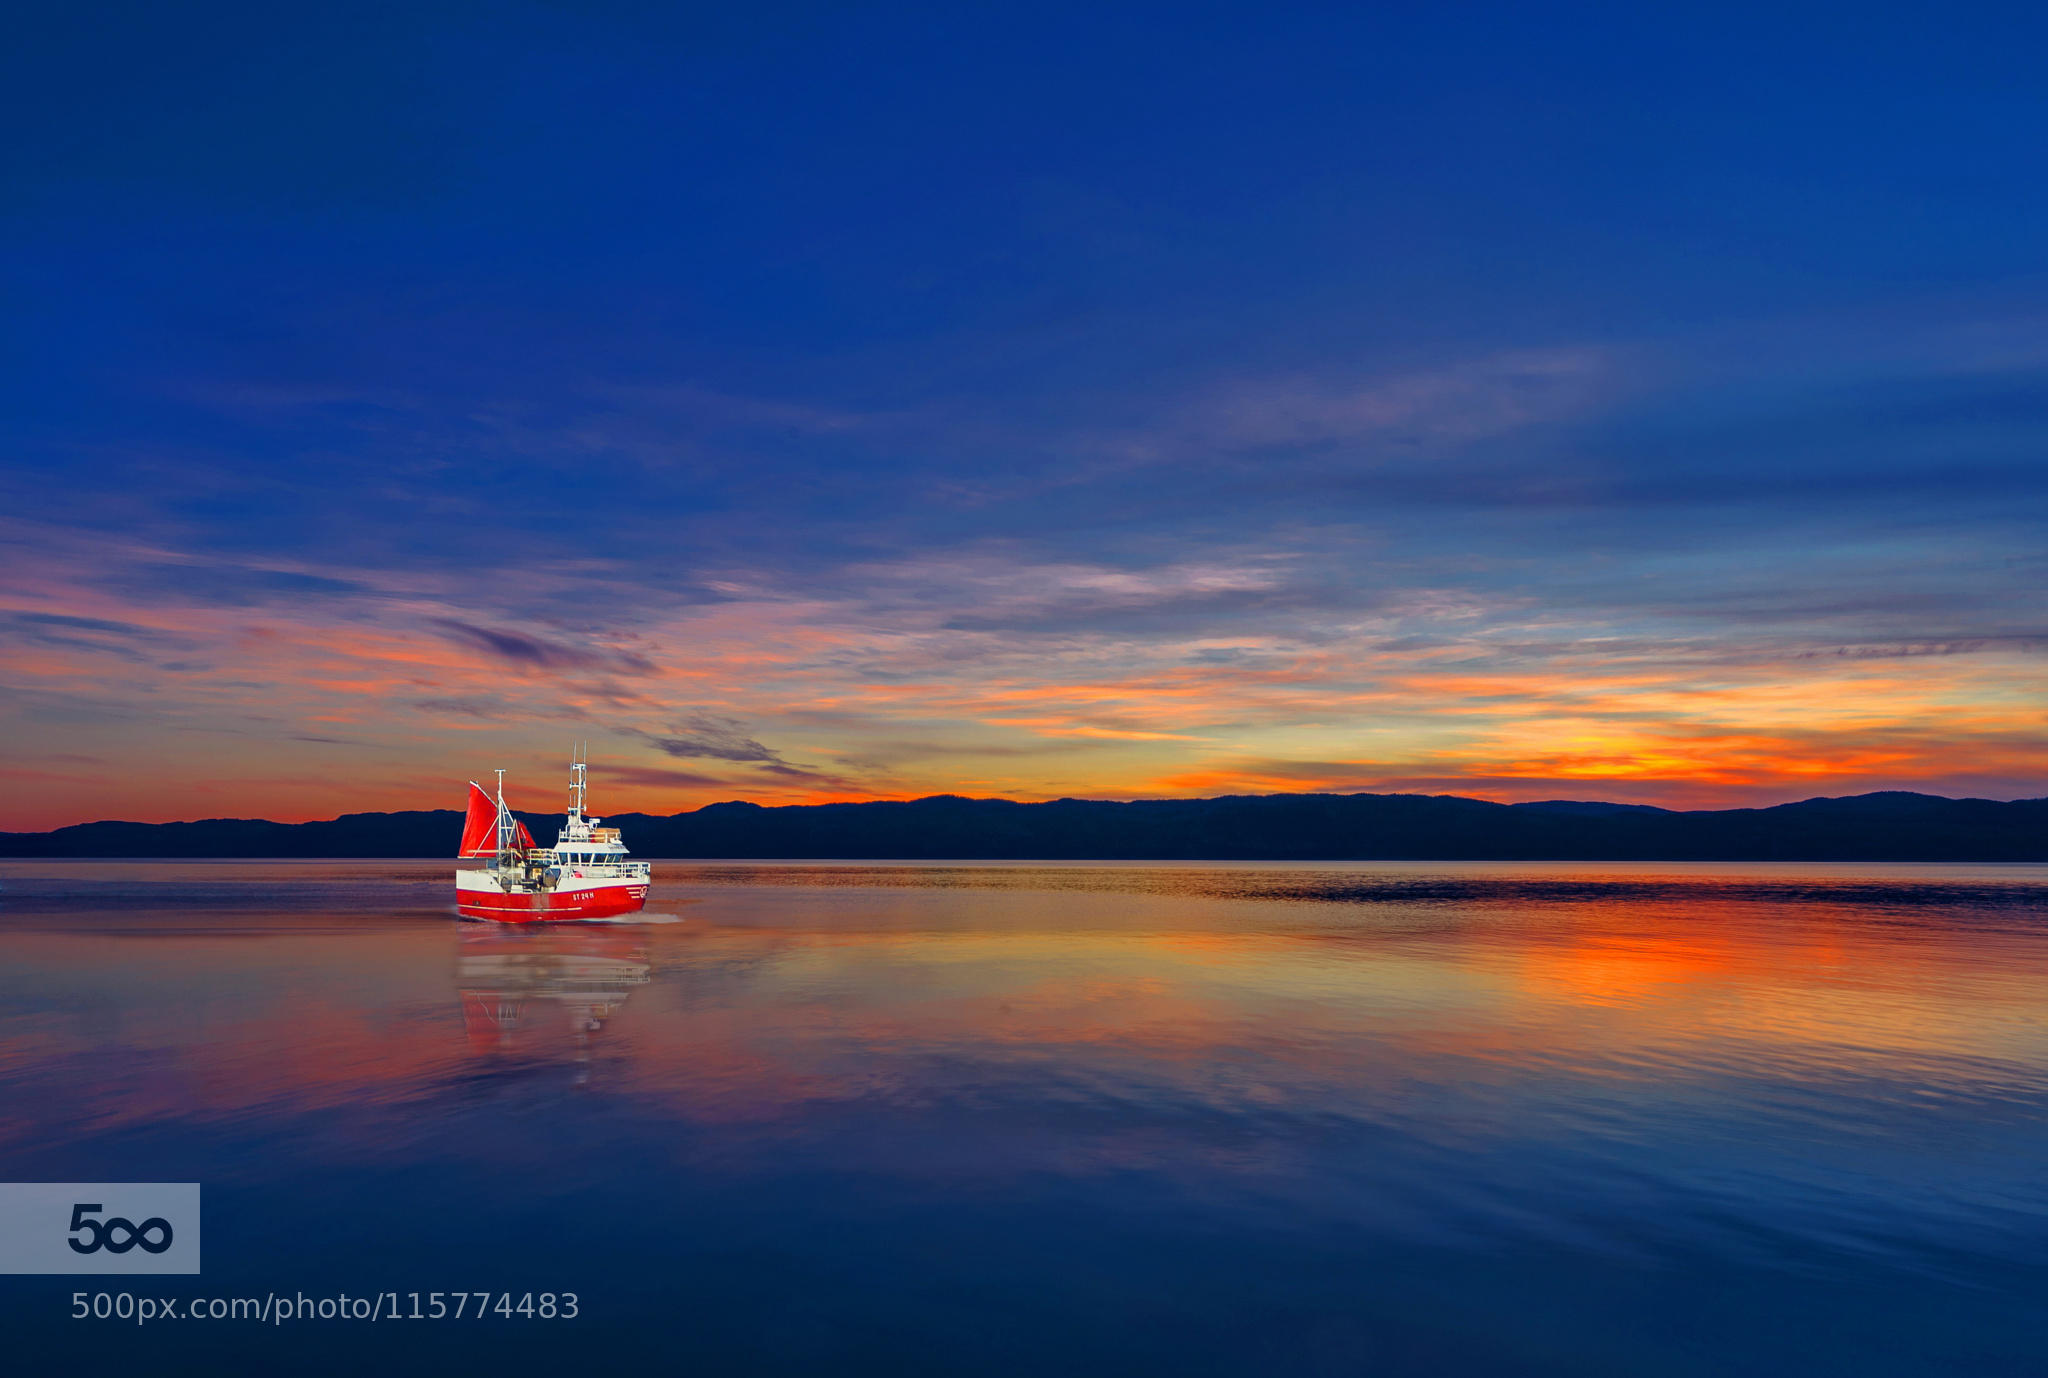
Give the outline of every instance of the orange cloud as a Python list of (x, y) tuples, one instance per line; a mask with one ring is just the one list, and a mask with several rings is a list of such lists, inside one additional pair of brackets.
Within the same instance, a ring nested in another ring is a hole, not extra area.
[[(476, 606), (424, 575), (362, 597), (260, 609), (119, 596), (93, 581), (94, 562), (82, 554), (36, 565), (0, 594), (0, 628), (15, 627), (0, 673), (0, 721), (28, 789), (0, 802), (0, 828), (33, 829), (103, 817), (168, 819), (229, 813), (304, 820), (354, 810), (447, 806), (465, 778), (505, 764), (519, 789), (552, 802), (567, 742), (593, 741), (602, 807), (666, 812), (730, 797), (777, 803), (909, 797), (944, 792), (1130, 797), (1300, 790), (1420, 789), (1514, 799), (1570, 793), (1678, 804), (1745, 803), (1891, 787), (2009, 795), (2048, 792), (2043, 658), (2012, 649), (1898, 659), (1748, 653), (1706, 643), (1557, 635), (1514, 609), (1410, 611), (1460, 631), (1415, 646), (1371, 624), (1301, 642), (1280, 634), (1184, 639), (1070, 631), (1041, 635), (955, 626), (919, 605), (881, 612), (825, 597), (790, 598), (734, 581), (724, 603), (633, 607), (623, 591), (566, 571), (544, 576), (622, 617), (575, 628)], [(648, 746), (676, 718), (707, 712), (731, 717), (774, 750), (770, 759), (673, 761)], [(1155, 587), (1061, 567), (1030, 587), (1041, 601), (1080, 587), (1135, 598), (1267, 578), (1185, 571)]]

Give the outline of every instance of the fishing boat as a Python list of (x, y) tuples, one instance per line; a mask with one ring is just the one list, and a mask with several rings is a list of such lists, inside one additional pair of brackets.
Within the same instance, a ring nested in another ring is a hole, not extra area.
[(469, 785), (468, 805), (458, 859), (485, 859), (483, 867), (456, 870), (457, 909), (463, 917), (509, 923), (559, 922), (607, 918), (643, 909), (652, 873), (648, 863), (630, 860), (618, 828), (601, 827), (602, 819), (585, 815), (587, 764), (580, 752), (571, 761), (570, 798), (558, 840), (552, 848), (540, 848), (525, 825), (512, 815), (504, 800), (504, 772), (499, 770), (495, 797), (473, 781)]

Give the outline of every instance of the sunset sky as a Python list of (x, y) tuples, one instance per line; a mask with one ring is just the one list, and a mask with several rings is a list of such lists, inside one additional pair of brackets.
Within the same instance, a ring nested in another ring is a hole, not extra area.
[(1331, 789), (1737, 806), (1894, 787), (2012, 799), (2048, 792), (2048, 10), (1773, 6), (689, 6), (586, 4), (39, 7), (0, 49), (4, 458), (0, 458), (0, 827), (460, 806), (464, 780), (507, 766), (519, 806), (557, 807), (570, 743), (589, 741), (598, 812), (939, 794), (1132, 798)]

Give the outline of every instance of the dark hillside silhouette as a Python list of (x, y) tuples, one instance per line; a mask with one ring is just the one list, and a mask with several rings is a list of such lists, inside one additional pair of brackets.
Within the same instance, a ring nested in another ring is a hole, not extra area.
[[(644, 858), (762, 858), (1255, 860), (1532, 859), (1588, 860), (2048, 861), (2048, 799), (2006, 802), (1886, 792), (1749, 809), (1678, 811), (1615, 803), (1551, 801), (1507, 805), (1453, 796), (1308, 794), (1128, 802), (1069, 800), (1037, 803), (941, 796), (911, 801), (765, 807), (730, 801), (671, 816), (606, 815)], [(98, 822), (38, 833), (0, 833), (0, 857), (453, 857), (462, 815), (450, 810), (355, 814), (323, 822), (283, 824), (257, 820), (211, 820), (165, 824)], [(560, 814), (521, 813), (542, 843), (553, 841)]]

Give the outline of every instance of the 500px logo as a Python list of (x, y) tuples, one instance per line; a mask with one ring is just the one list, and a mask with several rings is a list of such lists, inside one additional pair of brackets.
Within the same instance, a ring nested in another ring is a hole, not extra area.
[[(80, 1254), (89, 1254), (104, 1249), (117, 1254), (125, 1253), (138, 1245), (150, 1254), (161, 1254), (170, 1248), (174, 1238), (172, 1226), (162, 1217), (152, 1217), (137, 1225), (122, 1217), (114, 1217), (101, 1222), (87, 1218), (88, 1214), (97, 1214), (104, 1209), (101, 1204), (73, 1204), (71, 1219), (71, 1233), (86, 1232), (91, 1241), (83, 1244), (76, 1237), (67, 1241), (71, 1249)], [(153, 1230), (161, 1233), (154, 1243), (148, 1236)], [(116, 1230), (125, 1232), (125, 1237), (116, 1240), (114, 1234)]]
[(195, 1183), (0, 1183), (0, 1274), (196, 1274), (200, 1272), (200, 1185)]

